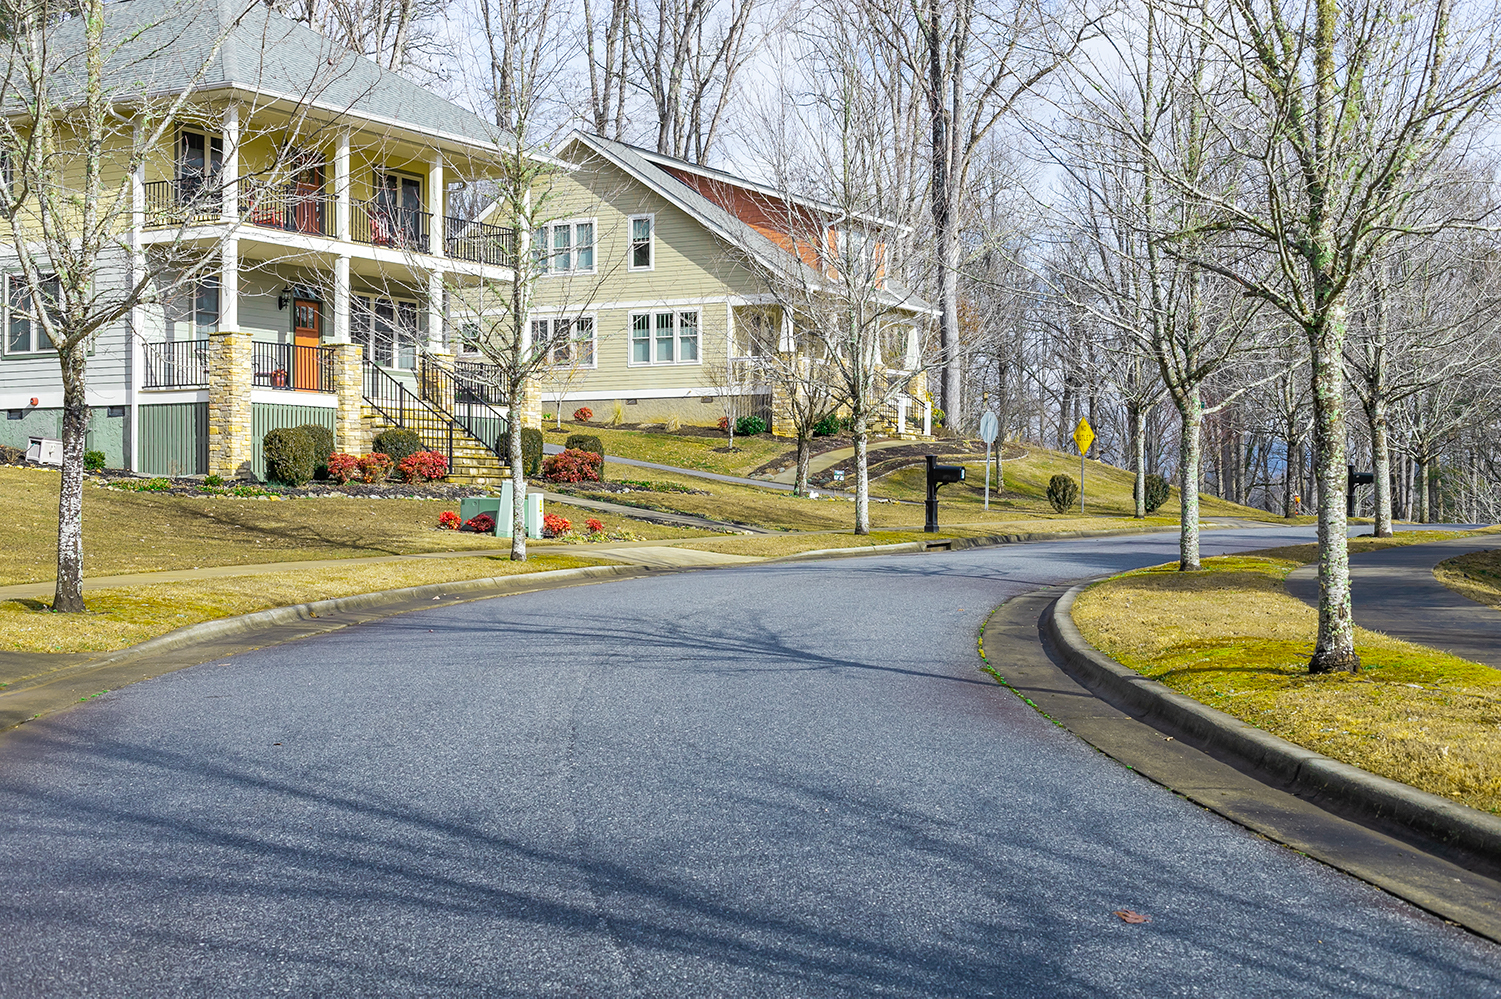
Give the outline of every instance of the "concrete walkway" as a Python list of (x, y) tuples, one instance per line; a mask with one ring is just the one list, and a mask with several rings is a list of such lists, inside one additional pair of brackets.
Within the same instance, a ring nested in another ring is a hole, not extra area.
[[(707, 471), (614, 456), (606, 456), (606, 465), (616, 464), (732, 484), (786, 491), (790, 491), (793, 486), (775, 480), (722, 474)], [(560, 444), (544, 444), (544, 454), (551, 455), (562, 453), (564, 449)], [(786, 483), (793, 482), (789, 478)]]
[[(1399, 547), (1350, 557), (1354, 619), (1361, 627), (1438, 649), (1497, 668), (1501, 668), (1501, 613), (1473, 602), (1439, 583), (1431, 571), (1440, 562), (1463, 554), (1501, 548), (1501, 534)], [(1318, 606), (1317, 565), (1296, 569), (1286, 578), (1289, 592), (1313, 606)]]

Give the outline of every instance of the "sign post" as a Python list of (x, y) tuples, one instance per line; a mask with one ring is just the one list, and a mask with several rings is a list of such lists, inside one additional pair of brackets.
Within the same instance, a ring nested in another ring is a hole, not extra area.
[[(991, 457), (991, 448), (998, 435), (998, 420), (993, 412), (985, 412), (982, 417), (980, 423), (980, 435), (987, 445), (987, 456), (984, 505), (984, 510), (988, 512), (989, 504)], [(1002, 481), (998, 481), (998, 489), (1003, 491), (1004, 486)]]
[(1079, 450), (1081, 461), (1080, 490), (1080, 514), (1084, 513), (1084, 491), (1085, 455), (1095, 436), (1093, 431), (1086, 418), (1081, 418), (1073, 434), (1073, 438)]

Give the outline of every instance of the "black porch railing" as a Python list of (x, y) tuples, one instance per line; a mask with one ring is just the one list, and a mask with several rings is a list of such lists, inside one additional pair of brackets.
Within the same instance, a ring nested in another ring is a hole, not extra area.
[(257, 342), (252, 345), (252, 386), (292, 391), (333, 393), (333, 347)]
[(498, 457), (504, 457), (504, 439), (508, 427), (507, 417), (497, 408), (504, 406), (503, 395), (497, 385), (476, 364), (462, 363), (451, 369), (424, 356), (420, 366), (420, 383), (423, 397), (429, 404), (442, 411)]
[(222, 219), (223, 188), (211, 180), (194, 177), (186, 177), (177, 179), (147, 182), (143, 184), (146, 226), (161, 227), (200, 222), (213, 222)]
[(402, 383), (386, 371), (366, 359), (363, 363), (363, 394), (365, 402), (380, 413), (387, 421), (398, 428), (411, 430), (417, 433), (425, 449), (439, 452), (447, 457), (449, 468), (453, 468), (454, 447), (456, 439), (461, 439), (465, 432), (456, 421), (425, 403)]
[(260, 227), (325, 236), (334, 236), (335, 198), (323, 190), (300, 190), (291, 186), (278, 187), (254, 186), (242, 192), (239, 202), (239, 211), (247, 223)]
[(375, 246), (383, 246), (423, 253), (429, 252), (429, 234), (432, 214), (418, 210), (385, 204), (375, 201), (355, 202), (351, 207), (351, 237), (353, 241)]
[(515, 245), (515, 230), (483, 223), (463, 220), (451, 217), (444, 217), (444, 237), (445, 254), (450, 258), (494, 265), (506, 265), (510, 263)]
[(208, 383), (208, 356), (209, 342), (204, 340), (164, 343), (143, 343), (144, 372), (143, 387), (150, 389), (205, 387)]

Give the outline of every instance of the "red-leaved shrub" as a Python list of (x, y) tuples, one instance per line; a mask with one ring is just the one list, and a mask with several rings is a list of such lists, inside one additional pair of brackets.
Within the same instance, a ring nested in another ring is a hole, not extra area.
[(570, 521), (560, 515), (552, 514), (544, 514), (543, 521), (543, 537), (555, 538), (568, 533), (572, 526)]
[(592, 418), (594, 414), (588, 406), (578, 408), (573, 415), (575, 422), (589, 422)]
[(576, 449), (568, 449), (559, 454), (548, 457), (543, 464), (543, 476), (546, 481), (554, 482), (573, 483), (592, 481), (600, 481), (603, 462), (601, 455)]
[(596, 534), (604, 531), (604, 524), (600, 521), (594, 518), (586, 519), (586, 527), (589, 532)]
[(461, 526), (461, 520), (458, 514), (452, 511), (445, 511), (440, 514), (438, 525), (441, 529), (457, 531)]
[(334, 452), (327, 458), (327, 466), (330, 477), (342, 485), (346, 484), (358, 474), (360, 459), (356, 456), (341, 452)]
[(435, 451), (419, 451), (402, 459), (398, 467), (399, 473), (404, 482), (422, 482), (440, 479), (447, 475), (448, 461), (444, 455)]
[(363, 482), (371, 484), (378, 483), (386, 479), (393, 465), (392, 459), (386, 454), (379, 452), (373, 452), (358, 459), (357, 466)]
[(717, 425), (719, 430), (723, 432), (728, 432), (730, 428), (730, 422), (728, 416), (721, 416)]
[(496, 526), (495, 518), (488, 514), (479, 514), (462, 524), (462, 530), (478, 533), (493, 533)]

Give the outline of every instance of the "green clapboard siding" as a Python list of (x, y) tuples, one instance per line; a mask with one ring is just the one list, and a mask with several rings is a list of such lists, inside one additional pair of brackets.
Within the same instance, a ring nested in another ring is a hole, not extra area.
[(208, 403), (190, 403), (143, 405), (138, 408), (140, 437), (138, 454), (139, 470), (146, 474), (168, 476), (206, 474), (208, 466)]
[(255, 403), (252, 407), (252, 432), (253, 436), (252, 467), (256, 478), (265, 480), (265, 465), (263, 451), (263, 438), (269, 430), (286, 427), (293, 427), (309, 424), (324, 425), (332, 431), (335, 427), (336, 410), (332, 408), (290, 404), (269, 404)]

